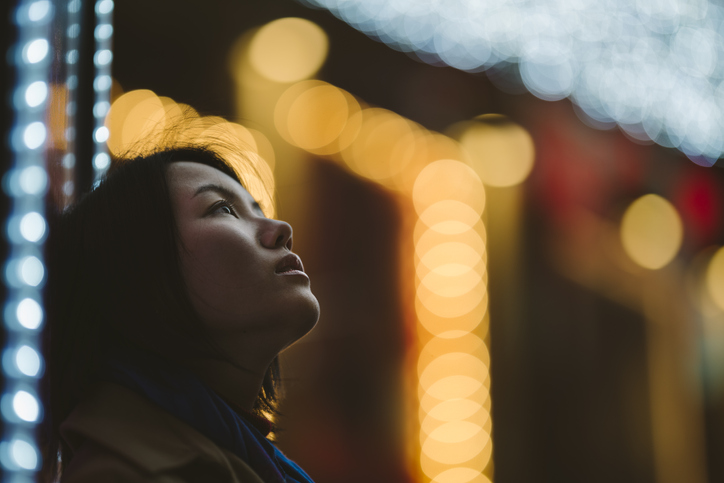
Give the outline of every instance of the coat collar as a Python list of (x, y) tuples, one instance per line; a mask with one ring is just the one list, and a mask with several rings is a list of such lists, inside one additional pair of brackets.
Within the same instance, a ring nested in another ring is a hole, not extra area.
[(229, 471), (229, 481), (240, 482), (239, 475), (244, 475), (243, 481), (264, 483), (245, 462), (232, 453), (220, 447), (190, 426), (169, 414), (140, 395), (118, 384), (103, 382), (95, 386), (88, 397), (78, 404), (71, 414), (60, 426), (60, 434), (74, 452), (83, 444), (89, 441), (107, 448), (151, 473), (157, 473), (184, 466), (199, 458)]

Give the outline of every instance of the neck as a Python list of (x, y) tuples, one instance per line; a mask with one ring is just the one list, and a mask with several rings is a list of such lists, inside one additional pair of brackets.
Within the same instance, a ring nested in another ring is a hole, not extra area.
[(266, 371), (255, 371), (237, 367), (227, 361), (212, 359), (195, 359), (188, 364), (188, 368), (213, 390), (226, 399), (246, 410), (251, 411), (259, 395)]

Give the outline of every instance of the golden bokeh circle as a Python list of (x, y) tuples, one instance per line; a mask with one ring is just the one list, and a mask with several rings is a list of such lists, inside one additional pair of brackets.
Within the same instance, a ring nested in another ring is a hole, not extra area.
[[(477, 468), (479, 472), (484, 470), (490, 462), (492, 455), (492, 443), (489, 439), (483, 449), (471, 459), (462, 463), (458, 463), (453, 465), (442, 463), (431, 458), (425, 453), (421, 451), (420, 458), (420, 466), (423, 473), (432, 479), (443, 473), (452, 469), (463, 467), (470, 468)], [(471, 480), (476, 483), (485, 482), (487, 480)]]
[(419, 172), (414, 184), (412, 196), (415, 209), (419, 216), (431, 206), (443, 200), (455, 200), (468, 205), (479, 215), (483, 213), (485, 202), (485, 190), (479, 177), (471, 167), (460, 161), (452, 159), (443, 159), (432, 162)]
[(706, 284), (706, 288), (712, 300), (717, 307), (724, 311), (724, 247), (718, 249), (714, 254), (708, 264), (705, 277)]
[(461, 317), (477, 308), (479, 304), (487, 300), (487, 288), (485, 283), (481, 281), (471, 289), (462, 295), (449, 297), (432, 291), (424, 285), (420, 284), (417, 288), (416, 295), (420, 303), (432, 313), (441, 317), (448, 318), (452, 318)]
[[(487, 333), (487, 324), (481, 329), (480, 325), (486, 322), (487, 308), (487, 298), (484, 297), (476, 306), (467, 312), (454, 316), (449, 316), (441, 315), (428, 309), (426, 305), (422, 303), (419, 297), (416, 297), (415, 305), (416, 315), (421, 326), (431, 334), (437, 337), (444, 338), (457, 338), (465, 334), (474, 330), (479, 333)], [(449, 303), (449, 300), (443, 300), (443, 303)]]
[[(422, 223), (424, 226), (444, 235), (451, 235), (463, 233), (469, 229), (474, 227), (481, 221), (480, 214), (468, 205), (456, 200), (442, 200), (427, 207), (424, 212), (420, 214), (418, 223)], [(415, 232), (423, 230), (423, 227), (416, 228)]]
[(532, 137), (523, 127), (502, 116), (488, 115), (479, 117), (474, 121), (468, 123), (460, 136), (460, 143), (469, 155), (473, 165), (484, 183), (489, 186), (500, 187), (507, 187), (519, 184), (527, 178), (532, 169), (535, 156), (535, 149)]
[(647, 194), (634, 201), (627, 209), (622, 219), (620, 231), (621, 240), (625, 251), (634, 262), (645, 268), (654, 270), (664, 267), (677, 255), (683, 238), (683, 228), (681, 220), (675, 208), (665, 199), (657, 195)]
[(462, 421), (472, 423), (489, 433), (492, 431), (492, 421), (489, 409), (479, 402), (469, 398), (451, 399), (441, 401), (428, 411), (419, 410), (420, 430), (420, 442), (423, 443), (427, 436), (441, 426), (450, 422)]
[(475, 469), (468, 467), (454, 467), (441, 472), (432, 479), (431, 483), (491, 483), (491, 481), (488, 477), (481, 473), (481, 469)]
[(418, 384), (418, 397), (420, 405), (420, 414), (426, 414), (442, 402), (455, 399), (466, 399), (475, 401), (482, 405), (485, 411), (490, 412), (491, 408), (490, 391), (490, 384), (489, 379), (482, 383), (466, 376), (449, 376), (433, 384), (429, 389), (425, 390)]
[(265, 78), (278, 83), (292, 83), (312, 76), (322, 65), (327, 56), (328, 48), (328, 40), (324, 31), (316, 24), (306, 19), (289, 17), (275, 20), (261, 27), (254, 35), (249, 45), (248, 54), (249, 63), (259, 75)]
[(452, 465), (466, 463), (484, 451), (486, 447), (491, 445), (490, 435), (479, 426), (465, 421), (446, 423), (435, 429), (431, 434), (426, 436), (422, 445), (422, 452), (435, 461), (445, 464)]
[(122, 155), (130, 150), (141, 153), (151, 148), (141, 145), (142, 141), (152, 143), (153, 134), (161, 134), (166, 125), (166, 111), (163, 103), (153, 91), (142, 89), (130, 91), (118, 97), (112, 104), (105, 121), (105, 125), (109, 130), (110, 134), (107, 145), (111, 153), (115, 155)]
[[(489, 370), (488, 365), (478, 358), (471, 354), (462, 352), (455, 352), (441, 355), (429, 362), (420, 372), (419, 383), (421, 388), (435, 395), (430, 389), (432, 386), (445, 378), (452, 376), (463, 376), (471, 379), (481, 384), (486, 383), (489, 377)], [(466, 380), (460, 379), (458, 382), (462, 384), (467, 384)], [(450, 398), (464, 398), (468, 396), (452, 396)], [(462, 389), (461, 392), (465, 392), (469, 389)], [(451, 380), (451, 385), (456, 382)], [(440, 399), (449, 399), (446, 397)]]
[(468, 354), (481, 361), (487, 368), (490, 364), (490, 356), (489, 351), (484, 341), (477, 335), (473, 333), (468, 333), (460, 337), (452, 338), (432, 337), (421, 349), (418, 358), (418, 376), (420, 376), (425, 368), (433, 361), (444, 354), (457, 353)]
[(287, 121), (290, 137), (295, 145), (306, 150), (313, 150), (322, 148), (330, 144), (338, 138), (345, 126), (350, 114), (347, 99), (340, 89), (330, 85), (320, 85), (308, 89), (302, 93), (294, 100), (289, 108)]

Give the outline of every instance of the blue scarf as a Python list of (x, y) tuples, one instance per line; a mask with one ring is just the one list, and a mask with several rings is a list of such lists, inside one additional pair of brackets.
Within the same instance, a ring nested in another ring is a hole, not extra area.
[(234, 453), (247, 463), (265, 483), (313, 483), (310, 477), (295, 463), (289, 459), (280, 451), (251, 423), (239, 414), (225, 401), (190, 372), (159, 357), (148, 354), (131, 354), (126, 352), (112, 355), (103, 379), (120, 384), (144, 396), (177, 418), (185, 422), (220, 446)]

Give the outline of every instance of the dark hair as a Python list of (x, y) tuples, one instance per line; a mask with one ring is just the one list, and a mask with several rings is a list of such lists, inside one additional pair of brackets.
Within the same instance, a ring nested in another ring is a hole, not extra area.
[[(116, 159), (100, 184), (71, 207), (51, 218), (49, 238), (47, 244), (48, 282), (46, 286), (47, 326), (44, 333), (47, 367), (43, 387), (47, 410), (43, 430), (44, 473), (57, 476), (73, 455), (59, 434), (59, 426), (98, 378), (105, 354), (119, 348), (148, 351), (176, 362), (201, 352), (228, 360), (212, 342), (204, 330), (202, 321), (192, 306), (181, 271), (177, 232), (166, 176), (169, 164), (178, 161), (191, 161), (214, 167), (243, 184), (239, 173), (219, 154), (211, 148), (192, 146), (171, 148), (130, 159)], [(257, 413), (276, 414), (279, 385), (279, 361), (275, 359), (266, 374), (254, 408)]]

